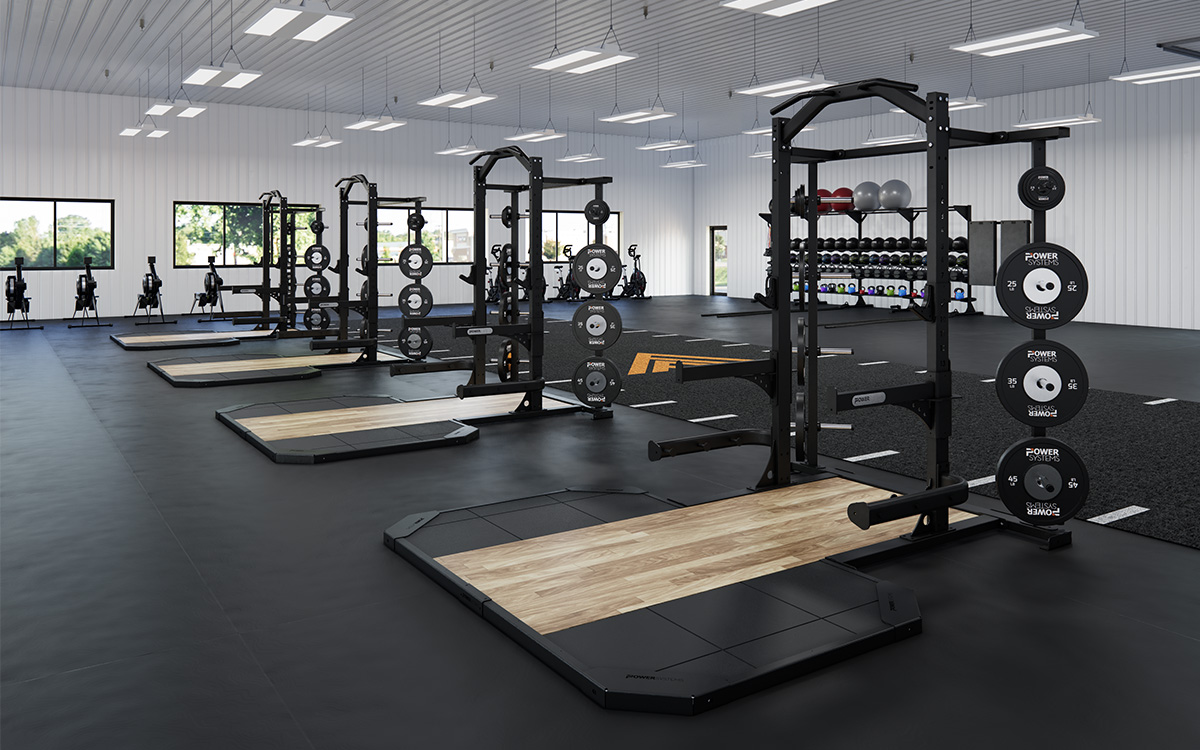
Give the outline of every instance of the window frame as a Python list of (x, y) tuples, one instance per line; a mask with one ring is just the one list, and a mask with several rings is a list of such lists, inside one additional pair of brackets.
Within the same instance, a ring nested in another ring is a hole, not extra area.
[[(172, 267), (176, 269), (186, 269), (209, 268), (208, 263), (179, 264), (176, 259), (176, 221), (177, 210), (180, 205), (222, 206), (221, 219), (221, 262), (213, 264), (218, 268), (262, 268), (260, 252), (260, 262), (249, 264), (224, 263), (228, 248), (226, 235), (227, 215), (225, 208), (230, 206), (241, 207), (255, 207), (261, 212), (262, 202), (216, 201), (194, 201), (174, 200), (172, 204), (172, 218), (171, 222), (172, 236)], [(265, 243), (261, 243), (260, 250), (264, 249)]]
[[(556, 210), (544, 209), (543, 214), (543, 231), (545, 231), (547, 217), (551, 215), (555, 216), (555, 230), (554, 239), (556, 247), (556, 260), (543, 259), (543, 264), (563, 264), (569, 262), (560, 255), (563, 244), (558, 239), (558, 225), (557, 216), (563, 214), (584, 214), (584, 211), (569, 209)], [(618, 254), (622, 254), (623, 212), (613, 211), (610, 218), (615, 217), (617, 222), (616, 232), (617, 236), (617, 246), (613, 248)], [(588, 232), (592, 232), (592, 227), (588, 224)], [(541, 245), (539, 241), (539, 250)]]
[[(60, 198), (13, 196), (0, 196), (0, 201), (41, 202), (49, 202), (53, 204), (52, 213), (52, 266), (36, 266), (22, 265), (22, 273), (41, 271), (84, 271), (84, 266), (58, 265), (58, 203), (109, 203), (110, 231), (109, 263), (105, 265), (92, 264), (92, 270), (114, 270), (116, 254), (115, 211), (116, 199), (102, 198)], [(0, 266), (0, 271), (15, 271), (15, 265)]]

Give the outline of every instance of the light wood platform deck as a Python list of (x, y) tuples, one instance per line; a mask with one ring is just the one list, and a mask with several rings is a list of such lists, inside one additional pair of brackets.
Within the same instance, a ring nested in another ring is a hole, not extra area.
[[(156, 365), (166, 374), (177, 377), (195, 375), (285, 369), (301, 367), (316, 367), (354, 364), (360, 357), (360, 352), (343, 353), (323, 354), (263, 358), (259, 359), (236, 359), (174, 364)], [(379, 351), (376, 356), (380, 362), (399, 360), (399, 358)]]
[(164, 334), (118, 334), (113, 337), (127, 344), (178, 343), (193, 341), (201, 341), (227, 339), (231, 338), (244, 339), (268, 337), (274, 334), (273, 330), (258, 331), (252, 330), (233, 331), (210, 331)]
[[(460, 399), (451, 397), (379, 405), (247, 418), (235, 421), (264, 441), (271, 441), (411, 425), (450, 420), (467, 420), (511, 412), (522, 403), (524, 394), (516, 393)], [(576, 408), (572, 404), (543, 395), (544, 410), (550, 411)]]
[[(440, 557), (435, 560), (543, 635), (549, 633), (770, 574), (897, 537), (910, 531), (916, 519), (905, 519), (861, 530), (846, 518), (848, 504), (885, 499), (894, 493), (840, 478), (834, 478)], [(951, 510), (951, 521), (974, 517), (967, 513)]]

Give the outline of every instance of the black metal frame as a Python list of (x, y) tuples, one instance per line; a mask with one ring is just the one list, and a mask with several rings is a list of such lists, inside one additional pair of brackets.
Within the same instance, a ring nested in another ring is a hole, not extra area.
[[(110, 264), (103, 266), (95, 266), (99, 270), (115, 270), (116, 245), (115, 238), (115, 199), (89, 198), (60, 198), (5, 196), (0, 196), (0, 201), (41, 202), (49, 202), (54, 204), (52, 224), (52, 236), (53, 240), (52, 255), (53, 264), (49, 266), (39, 266), (24, 268), (25, 271), (84, 270), (79, 266), (58, 265), (57, 244), (57, 203), (108, 203), (110, 208), (110, 246), (109, 250)], [(15, 271), (15, 266), (0, 266), (0, 271)]]
[[(767, 430), (743, 430), (649, 443), (650, 460), (749, 443), (771, 446), (770, 458), (757, 487), (763, 489), (789, 485), (794, 471), (810, 475), (827, 470), (819, 462), (818, 379), (818, 290), (810, 282), (797, 347), (796, 441), (794, 459), (791, 448), (793, 397), (791, 377), (791, 263), (792, 165), (805, 165), (807, 186), (817, 186), (820, 163), (913, 153), (927, 154), (928, 279), (924, 304), (915, 309), (927, 325), (927, 377), (924, 383), (836, 394), (836, 405), (840, 410), (889, 404), (905, 406), (919, 415), (928, 427), (926, 491), (886, 501), (874, 515), (893, 519), (919, 515), (914, 538), (949, 532), (948, 509), (966, 499), (961, 478), (951, 476), (949, 454), (952, 390), (949, 350), (950, 285), (949, 264), (949, 154), (958, 148), (1015, 143), (1030, 143), (1035, 167), (1044, 164), (1047, 141), (1070, 137), (1068, 128), (1048, 128), (1015, 132), (985, 132), (950, 127), (947, 94), (932, 91), (920, 99), (916, 85), (882, 79), (871, 79), (797, 95), (772, 109), (772, 144), (771, 283), (767, 294), (755, 298), (771, 311), (772, 346), (770, 358), (737, 364), (675, 368), (679, 382), (738, 376), (760, 385), (771, 401), (771, 424)], [(793, 138), (828, 106), (868, 98), (880, 98), (919, 120), (926, 128), (926, 139), (920, 142), (861, 148), (825, 150), (792, 146)], [(798, 202), (808, 230), (807, 265), (817, 269), (818, 197), (813, 189), (806, 196), (801, 189)], [(1035, 212), (1034, 240), (1044, 239), (1045, 217)], [(1005, 526), (1040, 538), (1044, 534), (1030, 526), (1015, 523)], [(802, 102), (802, 108), (789, 118), (778, 114)], [(873, 510), (859, 508), (851, 515), (871, 519)]]
[[(261, 209), (262, 201), (249, 202), (197, 201), (183, 201), (175, 200), (173, 204), (173, 222), (179, 206), (218, 206), (222, 208), (222, 240), (221, 249), (223, 262), (229, 248), (227, 241), (227, 208), (232, 207), (255, 207)], [(261, 261), (248, 264), (226, 263), (214, 263), (217, 268), (252, 268), (261, 266)], [(192, 263), (188, 264), (180, 264), (175, 259), (175, 245), (173, 240), (172, 260), (174, 269), (185, 269), (206, 267), (210, 264), (202, 265)], [(263, 241), (263, 249), (265, 253), (268, 240), (264, 236)]]
[[(482, 153), (473, 158), (474, 261), (469, 272), (459, 278), (472, 286), (472, 312), (461, 316), (437, 316), (414, 319), (414, 323), (423, 326), (444, 326), (452, 328), (455, 338), (471, 338), (473, 355), (470, 362), (414, 362), (393, 364), (391, 375), (452, 370), (470, 370), (468, 381), (456, 388), (458, 398), (524, 392), (524, 398), (513, 415), (543, 414), (544, 298), (546, 286), (542, 253), (530, 247), (526, 280), (520, 281), (520, 220), (529, 221), (528, 235), (531, 243), (541, 241), (544, 189), (593, 185), (595, 199), (603, 200), (603, 186), (612, 182), (612, 177), (568, 178), (544, 176), (542, 157), (526, 155), (519, 147), (510, 146)], [(512, 251), (506, 257), (507, 267), (501, 269), (501, 278), (508, 285), (501, 302), (498, 323), (490, 322), (487, 300), (488, 241), (487, 236), (487, 198), (489, 191), (506, 193), (513, 218), (509, 228)], [(488, 337), (498, 337), (517, 342), (529, 353), (529, 376), (523, 379), (519, 373), (507, 382), (487, 383)], [(488, 177), (499, 163), (512, 158), (529, 175), (526, 182), (514, 184), (488, 182)], [(521, 286), (528, 290), (528, 309), (523, 317), (517, 302)], [(528, 216), (520, 214), (520, 195), (528, 193)], [(603, 224), (594, 226), (594, 243), (603, 241)], [(593, 410), (594, 416), (611, 415), (611, 409)]]

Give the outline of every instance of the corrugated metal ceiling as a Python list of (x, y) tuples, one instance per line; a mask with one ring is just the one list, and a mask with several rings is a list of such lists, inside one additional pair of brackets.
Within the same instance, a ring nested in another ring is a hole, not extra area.
[[(317, 111), (326, 86), (330, 112), (360, 112), (360, 70), (366, 67), (367, 112), (378, 112), (385, 101), (383, 63), (390, 56), (392, 110), (397, 116), (443, 120), (447, 111), (415, 105), (438, 87), (438, 33), (442, 34), (443, 87), (463, 88), (472, 74), (472, 18), (475, 24), (478, 76), (486, 92), (500, 94), (499, 100), (449, 115), (460, 123), (473, 115), (477, 122), (516, 126), (518, 119), (517, 88), (522, 87), (522, 124), (540, 128), (547, 120), (547, 74), (527, 67), (547, 55), (554, 42), (553, 0), (331, 0), (332, 9), (354, 13), (356, 20), (317, 44), (251, 36), (242, 32), (271, 0), (99, 0), (5, 0), (1, 85), (134, 96), (149, 72), (151, 95), (160, 98), (178, 89), (180, 38), (186, 72), (210, 59), (210, 6), (214, 15), (213, 52), (218, 62), (230, 47), (231, 4), (236, 53), (246, 67), (264, 71), (264, 77), (242, 90), (187, 87), (192, 100), (303, 109), (309, 93)], [(688, 137), (726, 135), (746, 128), (755, 117), (753, 100), (729, 92), (747, 83), (754, 68), (751, 14), (719, 7), (718, 0), (612, 0), (614, 23), (621, 45), (640, 57), (617, 67), (617, 101), (626, 110), (647, 104), (659, 86), (668, 109), (678, 112), (685, 95)], [(879, 76), (906, 79), (957, 96), (967, 91), (969, 56), (947, 49), (963, 39), (968, 24), (969, 0), (841, 0), (820, 10), (820, 61), (828, 77), (841, 82)], [(1028, 91), (1085, 83), (1091, 53), (1091, 79), (1098, 82), (1119, 69), (1123, 55), (1122, 0), (1085, 0), (1081, 5), (1088, 27), (1101, 32), (1098, 39), (974, 62), (975, 88), (980, 98), (1019, 92), (1023, 64)], [(1200, 0), (1142, 0), (1128, 5), (1128, 59), (1134, 69), (1184, 60), (1156, 49), (1154, 43), (1200, 36)], [(811, 70), (817, 58), (817, 11), (779, 19), (757, 16), (757, 73), (764, 82)], [(589, 130), (593, 110), (606, 115), (614, 104), (613, 70), (553, 77), (553, 120), (558, 129)], [(979, 37), (1070, 19), (1073, 0), (976, 1), (973, 22)], [(593, 0), (561, 0), (558, 5), (558, 45), (563, 51), (600, 42), (608, 28), (610, 4)], [(645, 126), (599, 125), (602, 132), (645, 134)], [(655, 123), (654, 136), (679, 133), (679, 119)], [(761, 120), (766, 121), (770, 100), (761, 100)], [(167, 78), (167, 47), (171, 49), (171, 85)]]

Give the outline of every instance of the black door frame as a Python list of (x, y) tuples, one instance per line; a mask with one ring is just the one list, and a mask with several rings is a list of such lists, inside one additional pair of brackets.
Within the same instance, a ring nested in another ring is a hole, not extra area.
[(728, 245), (726, 241), (726, 267), (727, 271), (726, 284), (726, 292), (716, 292), (715, 281), (715, 249), (714, 236), (716, 231), (728, 232), (728, 225), (709, 225), (708, 230), (709, 261), (710, 273), (709, 296), (727, 296), (728, 292)]

